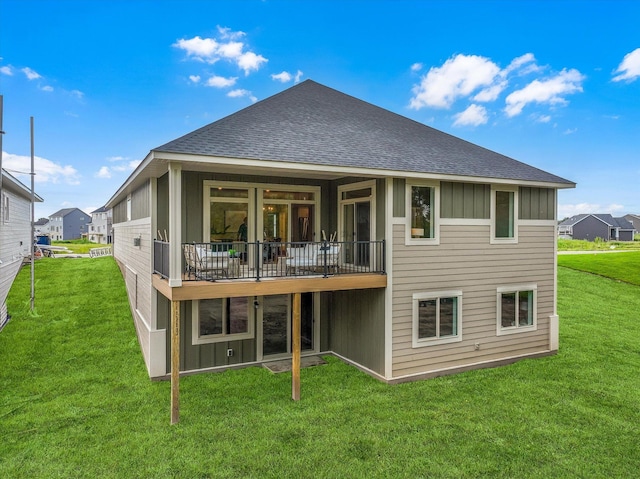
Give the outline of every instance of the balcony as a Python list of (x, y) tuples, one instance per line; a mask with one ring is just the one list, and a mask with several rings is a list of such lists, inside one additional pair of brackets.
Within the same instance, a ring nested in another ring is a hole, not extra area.
[[(352, 274), (385, 274), (385, 240), (376, 241), (330, 242), (248, 242), (185, 243), (181, 245), (183, 256), (182, 281), (254, 280), (258, 281), (268, 278), (294, 278), (314, 276), (325, 277)], [(169, 243), (155, 240), (154, 245), (154, 272), (166, 280), (169, 276)]]

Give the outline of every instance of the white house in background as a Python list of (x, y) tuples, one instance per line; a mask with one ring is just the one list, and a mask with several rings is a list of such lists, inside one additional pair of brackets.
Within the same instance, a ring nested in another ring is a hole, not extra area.
[(34, 231), (36, 235), (44, 235), (49, 234), (49, 219), (47, 218), (41, 218), (34, 222)]
[(97, 243), (108, 244), (112, 243), (112, 210), (103, 206), (103, 207), (97, 209), (91, 213), (91, 222), (87, 224), (87, 233), (89, 241)]
[[(3, 169), (0, 187), (1, 192), (0, 215), (0, 330), (4, 326), (8, 319), (6, 301), (7, 295), (25, 257), (31, 253), (33, 239), (31, 235), (31, 190)], [(44, 200), (35, 194), (35, 201), (40, 202)]]

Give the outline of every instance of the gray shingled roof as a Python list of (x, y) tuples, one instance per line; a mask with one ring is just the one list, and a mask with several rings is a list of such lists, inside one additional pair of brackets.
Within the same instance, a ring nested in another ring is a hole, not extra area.
[(572, 182), (450, 135), (312, 81), (306, 81), (159, 147), (154, 151), (235, 158), (312, 164), (321, 166), (338, 166), (426, 173), (559, 183), (574, 186)]

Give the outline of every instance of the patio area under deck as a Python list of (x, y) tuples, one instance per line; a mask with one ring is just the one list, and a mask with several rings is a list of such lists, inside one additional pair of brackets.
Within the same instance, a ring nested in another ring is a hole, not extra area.
[(171, 301), (171, 323), (171, 424), (179, 423), (180, 341), (180, 302), (187, 300), (250, 296), (260, 296), (282, 294), (293, 294), (292, 349), (292, 399), (296, 401), (300, 400), (301, 321), (301, 293), (376, 288), (384, 288), (387, 284), (387, 274), (369, 273), (327, 276), (319, 275), (299, 277), (265, 278), (261, 280), (233, 279), (210, 281), (184, 281), (181, 286), (169, 287), (169, 280), (156, 273), (152, 277), (153, 287)]

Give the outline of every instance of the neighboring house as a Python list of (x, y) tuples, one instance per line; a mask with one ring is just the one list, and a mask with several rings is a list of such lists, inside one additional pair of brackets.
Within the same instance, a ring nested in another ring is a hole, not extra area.
[(634, 237), (634, 229), (633, 225), (623, 217), (615, 218), (608, 214), (580, 214), (564, 220), (558, 226), (558, 236), (561, 238), (594, 241), (597, 237), (604, 241), (633, 241)]
[(636, 233), (640, 232), (640, 215), (631, 214), (628, 214), (623, 217), (632, 224), (634, 229)]
[[(1, 192), (0, 197), (1, 201), (0, 206), (0, 330), (4, 325), (8, 318), (7, 314), (6, 299), (9, 291), (22, 263), (23, 259), (31, 254), (33, 242), (31, 227), (31, 190), (24, 185), (18, 180), (2, 169), (0, 188)], [(38, 202), (44, 201), (38, 195), (34, 195), (34, 200)]]
[(49, 234), (49, 219), (47, 218), (41, 218), (34, 222), (34, 231), (36, 235), (45, 235)]
[(91, 222), (87, 224), (88, 233), (87, 234), (89, 241), (97, 243), (108, 244), (112, 242), (112, 210), (102, 206), (91, 213)]
[[(298, 347), (306, 354), (330, 352), (383, 381), (393, 383), (506, 364), (525, 358), (554, 354), (558, 348), (558, 318), (556, 308), (556, 190), (576, 187), (572, 182), (452, 136), (309, 80), (152, 150), (105, 206), (113, 209), (114, 255), (122, 270), (142, 352), (151, 378), (167, 377), (179, 355), (181, 372), (211, 371), (290, 357)], [(301, 335), (293, 334), (292, 316), (301, 320)]]
[(91, 217), (77, 208), (64, 208), (49, 216), (49, 225), (51, 240), (54, 241), (79, 239), (87, 234), (87, 223)]

